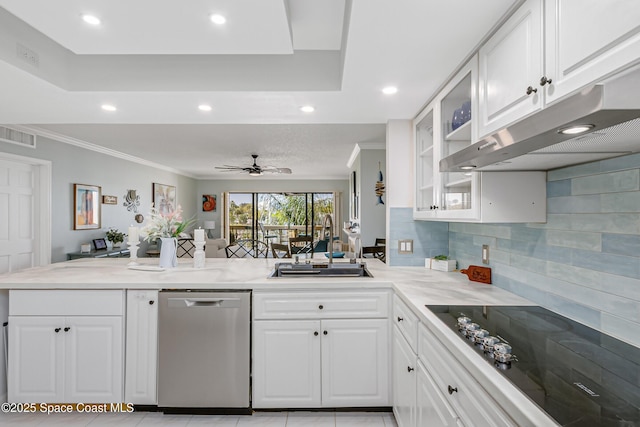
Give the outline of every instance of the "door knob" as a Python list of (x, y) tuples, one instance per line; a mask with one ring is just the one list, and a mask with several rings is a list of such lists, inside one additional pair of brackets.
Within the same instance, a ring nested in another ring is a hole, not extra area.
[(149, 305), (153, 305), (154, 304), (154, 300), (150, 300), (149, 303)]
[(532, 95), (530, 94), (535, 93), (537, 92), (537, 88), (533, 88), (532, 86), (529, 86), (526, 91), (527, 96), (528, 95)]
[(545, 86), (546, 84), (550, 84), (552, 83), (552, 79), (548, 79), (546, 76), (542, 76), (540, 80), (540, 86)]
[(316, 331), (314, 331), (314, 336), (318, 336), (320, 334)]
[(68, 327), (65, 327), (64, 330), (66, 332), (67, 332), (72, 328)]
[(57, 333), (59, 333), (61, 329), (62, 328), (57, 327), (59, 328), (55, 328), (54, 331)]
[(409, 366), (408, 365), (407, 370), (409, 373), (415, 370), (413, 369), (415, 368), (412, 368)]
[(451, 396), (454, 392), (458, 392), (457, 387), (455, 388), (451, 387), (451, 385), (448, 385), (448, 392)]
[(329, 333), (326, 331), (327, 330), (323, 331), (323, 335), (327, 335)]
[(404, 320), (402, 317), (398, 316), (397, 319), (398, 322), (400, 322)]
[(319, 305), (318, 307), (321, 311), (324, 307), (323, 305)]

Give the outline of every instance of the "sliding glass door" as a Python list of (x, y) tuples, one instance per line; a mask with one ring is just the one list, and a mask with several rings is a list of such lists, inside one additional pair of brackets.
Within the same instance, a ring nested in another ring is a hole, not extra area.
[[(227, 224), (229, 224), (229, 238), (230, 242), (240, 239), (255, 239), (264, 241), (268, 243), (287, 243), (290, 238), (307, 236), (313, 241), (322, 240), (321, 231), (322, 220), (326, 214), (332, 214), (334, 218), (339, 218), (336, 211), (336, 193), (303, 192), (289, 193), (239, 193), (231, 192), (228, 197)], [(338, 224), (334, 224), (334, 234), (338, 232)]]

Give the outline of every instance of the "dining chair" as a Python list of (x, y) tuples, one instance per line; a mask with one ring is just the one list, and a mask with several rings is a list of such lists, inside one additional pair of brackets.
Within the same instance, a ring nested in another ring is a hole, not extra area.
[(379, 259), (384, 262), (386, 262), (386, 239), (382, 238), (376, 238), (375, 241), (374, 246), (367, 246), (362, 248), (362, 255), (363, 257), (368, 254), (372, 255), (375, 258)]
[(291, 258), (291, 255), (289, 251), (290, 250), (288, 245), (276, 243), (271, 243), (271, 251), (274, 259), (275, 258)]
[(256, 258), (266, 258), (268, 255), (268, 245), (263, 241), (255, 239), (240, 239), (235, 241), (226, 247), (225, 250), (227, 258), (245, 258), (249, 257)]
[(302, 237), (293, 237), (289, 239), (289, 251), (291, 255), (303, 253), (313, 253), (313, 241), (311, 236), (304, 236)]
[(263, 238), (263, 240), (268, 244), (272, 243), (270, 239), (277, 239), (279, 235), (275, 234), (267, 234), (267, 232), (262, 222), (258, 222), (258, 225), (262, 234)]

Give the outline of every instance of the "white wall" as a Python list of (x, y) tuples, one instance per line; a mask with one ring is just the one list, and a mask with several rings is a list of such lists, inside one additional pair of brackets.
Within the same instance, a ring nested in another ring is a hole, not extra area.
[[(109, 227), (114, 227), (125, 233), (130, 224), (138, 225), (134, 221), (135, 212), (130, 212), (123, 205), (124, 197), (128, 189), (135, 189), (140, 197), (138, 212), (147, 217), (152, 201), (152, 182), (176, 186), (178, 203), (183, 207), (185, 218), (195, 217), (197, 205), (193, 203), (195, 196), (196, 183), (194, 179), (164, 170), (143, 165), (50, 139), (38, 137), (36, 149), (29, 148), (0, 141), (0, 151), (23, 156), (52, 161), (52, 212), (51, 259), (53, 263), (67, 260), (67, 253), (79, 251), (81, 243), (90, 243), (92, 239), (104, 237)], [(103, 195), (113, 195), (118, 197), (118, 205), (101, 205), (101, 229), (89, 230), (73, 230), (73, 183), (89, 184), (101, 186)], [(145, 252), (141, 244), (140, 257)]]
[(386, 149), (387, 169), (386, 183), (387, 193), (387, 207), (413, 207), (414, 182), (414, 161), (412, 145), (413, 137), (413, 126), (411, 120), (390, 120), (387, 124)]
[[(377, 204), (378, 197), (375, 194), (375, 184), (378, 179), (379, 165), (380, 165), (384, 178), (386, 174), (386, 167), (385, 150), (381, 149), (362, 149), (353, 165), (353, 169), (357, 169), (357, 174), (360, 216), (358, 220), (360, 227), (362, 246), (373, 246), (376, 238), (385, 238), (386, 234), (386, 209), (385, 204)], [(382, 200), (386, 203), (386, 193)]]

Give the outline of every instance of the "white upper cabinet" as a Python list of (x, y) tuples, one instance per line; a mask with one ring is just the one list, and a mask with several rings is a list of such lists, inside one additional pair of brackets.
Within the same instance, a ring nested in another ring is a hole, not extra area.
[(478, 136), (482, 138), (584, 87), (597, 82), (640, 61), (640, 9), (636, 0), (612, 0), (586, 3), (582, 0), (527, 0), (479, 50), (479, 111)]
[(538, 84), (543, 73), (543, 34), (542, 15), (543, 7), (542, 0), (529, 0), (479, 49), (479, 136), (482, 137), (495, 131), (516, 120), (542, 108), (543, 103)]
[(640, 5), (637, 0), (611, 0), (590, 2), (586, 6), (584, 0), (545, 0), (545, 65), (547, 77), (552, 79), (551, 84), (545, 86), (546, 103), (552, 102), (580, 88), (595, 82), (634, 63), (640, 62)]
[(415, 135), (416, 187), (414, 219), (460, 220), (470, 220), (477, 219), (479, 215), (478, 175), (473, 173), (439, 171), (439, 162), (442, 158), (450, 155), (471, 145), (476, 139), (476, 121), (471, 119), (477, 110), (476, 84), (477, 80), (477, 56), (474, 56), (458, 73), (427, 108), (414, 120)]

